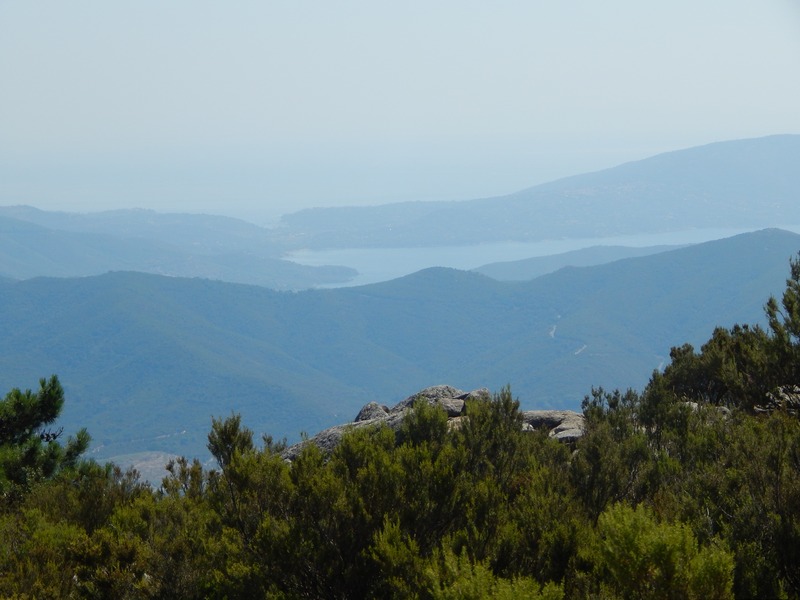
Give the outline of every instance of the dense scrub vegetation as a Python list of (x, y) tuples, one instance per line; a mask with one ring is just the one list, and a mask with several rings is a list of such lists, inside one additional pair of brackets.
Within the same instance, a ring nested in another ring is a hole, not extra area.
[(489, 401), (470, 403), (461, 427), (449, 427), (443, 411), (421, 402), (397, 432), (385, 427), (354, 429), (328, 457), (310, 444), (291, 465), (281, 458), (282, 443), (265, 436), (259, 444), (237, 415), (213, 421), (207, 444), (219, 467), (208, 471), (197, 461), (175, 460), (158, 490), (139, 482), (135, 473), (78, 459), (88, 440), (84, 431), (61, 448), (57, 433), (44, 430), (60, 409), (58, 380), (43, 381), (40, 394), (13, 390), (0, 405), (0, 595), (13, 597), (164, 598), (360, 598), (364, 597), (431, 598), (775, 598), (800, 596), (800, 422), (796, 411), (800, 377), (800, 260), (791, 262), (791, 275), (781, 302), (771, 298), (766, 307), (769, 329), (743, 326), (717, 330), (698, 353), (690, 345), (672, 349), (672, 363), (641, 392), (595, 390), (583, 401), (588, 433), (571, 448), (540, 433), (523, 432), (518, 404), (506, 388)]

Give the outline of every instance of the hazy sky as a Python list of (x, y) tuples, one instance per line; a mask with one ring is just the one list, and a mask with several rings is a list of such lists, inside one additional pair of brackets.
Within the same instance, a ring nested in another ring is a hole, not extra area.
[(0, 0), (0, 204), (32, 204), (46, 209), (91, 210), (136, 206), (169, 210), (230, 214), (256, 221), (307, 206), (381, 203), (400, 200), (462, 199), (508, 193), (553, 178), (601, 168), (664, 151), (721, 140), (800, 131), (800, 0), (673, 0), (669, 2), (566, 0), (560, 2), (440, 0), (425, 2), (267, 0), (226, 2), (197, 0), (74, 1)]

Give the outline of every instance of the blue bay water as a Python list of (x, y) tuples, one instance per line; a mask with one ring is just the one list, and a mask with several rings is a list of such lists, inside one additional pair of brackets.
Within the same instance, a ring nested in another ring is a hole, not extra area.
[[(493, 262), (510, 261), (542, 256), (547, 256), (599, 245), (641, 247), (664, 245), (681, 245), (699, 243), (728, 237), (749, 231), (745, 229), (697, 229), (677, 232), (628, 235), (600, 238), (562, 239), (536, 242), (502, 242), (460, 246), (403, 248), (355, 248), (320, 250), (297, 250), (283, 257), (300, 264), (312, 266), (331, 265), (344, 265), (358, 270), (358, 276), (348, 282), (327, 287), (339, 287), (363, 285), (401, 277), (426, 268), (438, 266), (468, 270)], [(800, 233), (800, 226), (781, 226), (788, 230)]]

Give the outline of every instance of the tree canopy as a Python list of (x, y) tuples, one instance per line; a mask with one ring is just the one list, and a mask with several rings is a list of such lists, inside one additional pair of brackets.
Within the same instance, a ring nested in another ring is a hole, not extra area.
[(285, 445), (265, 435), (259, 444), (237, 414), (212, 420), (207, 445), (217, 463), (209, 468), (196, 459), (178, 458), (167, 465), (168, 474), (156, 488), (139, 481), (137, 473), (78, 459), (89, 441), (84, 431), (62, 446), (60, 430), (51, 429), (64, 400), (57, 378), (41, 381), (39, 392), (12, 390), (0, 404), (2, 499), (0, 506), (0, 595), (9, 597), (164, 598), (728, 598), (800, 598), (800, 421), (790, 401), (798, 384), (797, 354), (800, 343), (800, 261), (796, 259), (781, 302), (771, 298), (766, 305), (768, 328), (743, 325), (716, 329), (698, 353), (689, 345), (672, 348), (672, 362), (641, 391), (593, 389), (583, 402), (586, 435), (568, 445), (537, 431), (523, 431), (519, 404), (507, 387), (488, 400), (471, 400), (455, 425), (439, 407), (419, 402), (397, 431), (384, 424), (350, 430), (329, 454), (310, 443), (289, 463), (282, 454)]
[(88, 447), (90, 439), (85, 429), (80, 430), (74, 438), (70, 437), (64, 446), (60, 441), (64, 428), (54, 429), (47, 428), (59, 417), (64, 401), (64, 391), (57, 377), (53, 375), (48, 379), (41, 379), (39, 390), (35, 393), (29, 390), (12, 389), (0, 402), (0, 494), (4, 497), (18, 493), (38, 481), (52, 477), (61, 470), (72, 467)]

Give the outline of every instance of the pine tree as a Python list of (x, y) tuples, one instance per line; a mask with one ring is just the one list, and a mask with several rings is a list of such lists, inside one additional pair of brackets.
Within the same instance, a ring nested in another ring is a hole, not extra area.
[(62, 469), (73, 466), (88, 447), (90, 438), (85, 429), (81, 429), (74, 438), (70, 437), (63, 446), (60, 441), (64, 428), (54, 429), (49, 428), (58, 418), (64, 403), (64, 391), (57, 377), (53, 375), (49, 380), (41, 379), (39, 392), (35, 393), (30, 390), (22, 391), (17, 388), (12, 389), (0, 403), (0, 499), (9, 501), (23, 493), (35, 482), (52, 477)]

